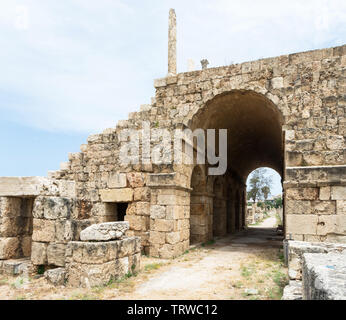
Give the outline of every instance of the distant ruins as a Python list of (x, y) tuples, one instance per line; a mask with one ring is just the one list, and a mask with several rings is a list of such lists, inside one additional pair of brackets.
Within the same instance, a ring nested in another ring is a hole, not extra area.
[[(325, 49), (286, 55), (238, 64), (176, 74), (176, 21), (175, 12), (170, 10), (168, 76), (154, 81), (156, 93), (150, 105), (141, 105), (140, 111), (129, 114), (128, 120), (119, 121), (116, 126), (98, 134), (89, 136), (87, 143), (81, 146), (81, 152), (69, 154), (69, 162), (61, 164), (61, 170), (49, 172), (48, 177), (0, 177), (0, 269), (8, 260), (30, 258), (33, 267), (49, 269), (54, 267), (67, 268), (75, 258), (81, 269), (86, 264), (99, 265), (98, 273), (103, 274), (119, 259), (123, 274), (138, 266), (133, 261), (140, 258), (139, 251), (155, 257), (168, 258), (177, 257), (189, 248), (190, 244), (204, 242), (214, 237), (236, 232), (244, 228), (246, 219), (246, 178), (253, 170), (260, 167), (271, 167), (282, 176), (284, 209), (284, 234), (286, 239), (309, 242), (346, 243), (346, 167), (345, 163), (346, 45)], [(143, 162), (125, 165), (119, 162), (119, 152), (125, 141), (118, 134), (124, 130), (141, 130), (143, 121), (150, 122), (152, 138), (146, 141), (153, 145), (157, 129), (166, 129), (170, 132), (177, 128), (188, 129), (228, 129), (228, 171), (222, 176), (207, 176), (208, 165), (158, 164)], [(80, 238), (81, 231), (95, 223), (127, 221), (130, 227), (125, 236), (111, 239), (110, 242), (83, 242)], [(114, 253), (103, 260), (92, 259), (95, 255), (100, 257), (110, 252)], [(120, 249), (127, 240), (129, 249)], [(75, 251), (86, 252), (79, 257)], [(65, 270), (68, 277), (76, 277)], [(95, 246), (89, 252), (87, 246)]]

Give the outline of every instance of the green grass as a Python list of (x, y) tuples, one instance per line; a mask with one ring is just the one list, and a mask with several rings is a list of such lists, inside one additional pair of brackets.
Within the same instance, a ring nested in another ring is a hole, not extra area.
[(157, 270), (158, 269), (164, 264), (161, 263), (153, 263), (145, 265), (144, 270), (145, 268), (145, 271)]
[(7, 285), (8, 283), (8, 279), (1, 279), (0, 282), (0, 286)]
[(215, 240), (213, 239), (211, 240), (210, 240), (201, 244), (202, 247), (209, 246), (215, 244)]
[(254, 265), (250, 265), (248, 266), (241, 266), (241, 274), (243, 277), (248, 279), (251, 278), (252, 275), (256, 273), (255, 268), (255, 266)]

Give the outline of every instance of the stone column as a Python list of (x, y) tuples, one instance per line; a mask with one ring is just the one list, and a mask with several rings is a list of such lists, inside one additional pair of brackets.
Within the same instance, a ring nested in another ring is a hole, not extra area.
[(176, 75), (177, 71), (176, 52), (176, 16), (175, 11), (174, 9), (170, 9), (169, 14), (169, 23), (168, 44), (168, 76), (172, 76)]

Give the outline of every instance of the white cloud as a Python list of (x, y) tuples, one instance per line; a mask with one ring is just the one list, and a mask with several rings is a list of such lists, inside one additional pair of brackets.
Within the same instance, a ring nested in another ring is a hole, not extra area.
[(187, 59), (192, 58), (196, 64), (203, 58), (208, 58), (211, 66), (215, 66), (265, 57), (346, 43), (345, 23), (346, 3), (338, 0), (330, 1), (276, 1), (182, 0), (169, 1), (73, 0), (48, 1), (28, 0), (1, 0), (0, 7), (0, 110), (3, 117), (10, 118), (25, 124), (47, 130), (63, 131), (96, 132), (116, 124), (117, 120), (127, 118), (128, 112), (138, 110), (140, 104), (148, 103), (154, 93), (153, 80), (166, 74), (168, 8), (176, 8), (178, 23), (178, 71), (187, 71)]

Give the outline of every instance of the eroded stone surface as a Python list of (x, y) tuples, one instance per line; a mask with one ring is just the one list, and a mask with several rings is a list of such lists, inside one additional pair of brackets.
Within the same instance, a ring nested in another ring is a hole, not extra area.
[(303, 254), (303, 298), (306, 300), (346, 300), (346, 250), (341, 253), (329, 253), (325, 254), (307, 253)]
[(125, 234), (125, 233), (129, 228), (129, 223), (125, 221), (123, 222), (111, 222), (91, 225), (91, 226), (81, 231), (80, 236), (81, 241), (107, 241), (122, 238)]

